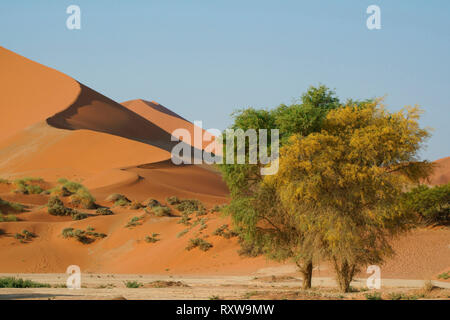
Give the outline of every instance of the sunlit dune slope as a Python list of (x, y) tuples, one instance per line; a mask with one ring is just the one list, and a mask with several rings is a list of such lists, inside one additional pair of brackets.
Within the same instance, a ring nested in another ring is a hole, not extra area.
[(64, 74), (23, 57), (0, 46), (0, 110), (1, 114), (0, 121), (0, 140), (12, 135), (33, 124), (45, 120), (50, 116), (64, 109), (76, 100), (80, 90), (79, 84), (73, 79)]

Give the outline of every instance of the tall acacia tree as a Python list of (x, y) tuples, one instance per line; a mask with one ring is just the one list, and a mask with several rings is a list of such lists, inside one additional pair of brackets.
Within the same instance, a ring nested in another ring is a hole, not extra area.
[[(304, 276), (303, 287), (310, 289), (314, 255), (310, 248), (317, 247), (310, 244), (316, 240), (303, 234), (295, 220), (295, 216), (286, 215), (287, 208), (279, 201), (279, 197), (269, 185), (263, 183), (263, 178), (260, 174), (261, 163), (256, 164), (224, 164), (219, 167), (231, 193), (231, 202), (225, 211), (231, 214), (245, 244), (249, 244), (269, 257), (278, 260), (293, 259)], [(311, 86), (298, 102), (290, 105), (283, 105), (271, 110), (258, 109), (250, 108), (239, 110), (233, 114), (234, 122), (230, 129), (240, 129), (244, 130), (253, 129), (279, 129), (281, 146), (289, 142), (289, 137), (295, 134), (303, 136), (320, 131), (324, 120), (328, 112), (339, 107), (339, 101), (335, 93), (323, 85), (316, 87)], [(248, 148), (246, 156), (248, 159)]]
[(408, 108), (396, 113), (390, 113), (380, 106), (378, 101), (362, 105), (349, 105), (330, 111), (327, 115), (321, 131), (306, 136), (294, 135), (280, 151), (280, 168), (276, 175), (266, 177), (264, 183), (275, 191), (284, 210), (277, 212), (281, 215), (287, 215), (305, 237), (314, 240), (309, 252), (318, 253), (333, 264), (341, 291), (348, 292), (355, 273), (364, 265), (381, 263), (385, 257), (393, 253), (389, 242), (390, 238), (408, 229), (413, 223), (413, 217), (407, 212), (397, 209), (403, 189), (412, 181), (428, 175), (431, 169), (430, 163), (417, 161), (417, 153), (425, 140), (429, 135), (428, 131), (420, 128), (418, 124), (419, 112), (418, 108)]

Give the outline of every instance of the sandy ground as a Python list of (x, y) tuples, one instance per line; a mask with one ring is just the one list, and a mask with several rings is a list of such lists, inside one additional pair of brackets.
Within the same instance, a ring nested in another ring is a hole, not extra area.
[[(407, 294), (412, 294), (425, 286), (425, 280), (382, 279), (382, 286), (380, 290), (366, 290), (366, 279), (362, 278), (355, 279), (352, 284), (355, 292), (341, 295), (337, 290), (335, 279), (326, 277), (313, 278), (313, 289), (303, 292), (299, 288), (301, 284), (301, 278), (297, 275), (273, 276), (262, 271), (250, 276), (183, 276), (107, 274), (81, 274), (82, 289), (73, 289), (61, 288), (67, 278), (67, 274), (0, 274), (0, 277), (13, 276), (45, 283), (60, 288), (18, 289), (0, 289), (0, 299), (81, 299), (101, 299), (166, 300), (199, 299), (203, 300), (214, 299), (259, 299), (314, 298), (313, 292), (316, 298), (341, 299), (356, 299), (365, 298), (363, 293), (378, 292), (385, 294), (393, 292), (401, 292)], [(450, 283), (433, 281), (436, 290), (440, 290), (440, 298), (450, 298)], [(135, 281), (142, 284), (142, 288), (126, 288), (125, 283), (128, 281)], [(159, 287), (151, 287), (155, 281), (159, 281)], [(178, 286), (174, 285), (170, 286), (171, 282), (178, 282)]]

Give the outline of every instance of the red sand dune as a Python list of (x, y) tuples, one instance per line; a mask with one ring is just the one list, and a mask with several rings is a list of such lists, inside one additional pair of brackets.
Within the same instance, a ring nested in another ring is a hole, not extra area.
[(450, 182), (450, 157), (446, 157), (438, 160), (434, 162), (436, 164), (436, 168), (435, 168), (433, 173), (432, 174), (429, 178), (429, 183), (432, 185), (439, 185), (446, 184)]

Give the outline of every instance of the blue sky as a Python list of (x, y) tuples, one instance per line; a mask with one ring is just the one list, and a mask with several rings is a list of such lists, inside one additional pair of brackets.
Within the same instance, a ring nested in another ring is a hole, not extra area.
[[(119, 102), (137, 98), (157, 101), (190, 120), (202, 120), (205, 128), (225, 129), (231, 122), (230, 113), (235, 109), (249, 106), (258, 107), (273, 107), (297, 98), (311, 85), (322, 83), (334, 89), (342, 99), (386, 96), (385, 103), (390, 110), (397, 110), (406, 105), (419, 104), (425, 111), (420, 124), (434, 128), (433, 136), (422, 156), (430, 160), (450, 156), (450, 1), (382, 0), (251, 1), (207, 1), (147, 1), (73, 0), (44, 1), (2, 0), (0, 4), (0, 45), (41, 63), (57, 69)], [(382, 29), (369, 31), (366, 27), (366, 8), (372, 4), (380, 5)], [(81, 7), (81, 30), (67, 30), (66, 25), (66, 9), (71, 3)]]

